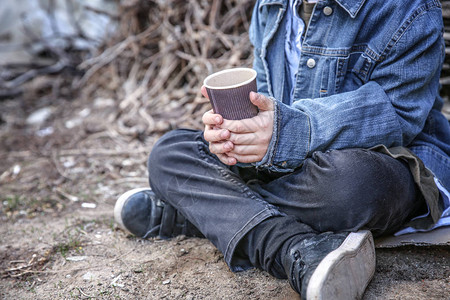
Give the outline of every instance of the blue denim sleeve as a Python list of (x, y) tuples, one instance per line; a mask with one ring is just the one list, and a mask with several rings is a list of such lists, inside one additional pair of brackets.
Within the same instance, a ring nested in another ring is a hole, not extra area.
[(267, 13), (266, 11), (259, 11), (259, 2), (258, 0), (254, 6), (252, 18), (250, 25), (249, 32), (250, 43), (251, 42), (253, 46), (253, 68), (257, 74), (256, 82), (258, 83), (258, 92), (266, 96), (270, 96), (269, 91), (268, 81), (265, 74), (266, 74), (265, 68), (263, 63), (261, 57), (262, 42), (264, 38), (264, 34), (263, 31), (265, 27), (265, 21)]
[(276, 171), (291, 171), (302, 164), (305, 158), (313, 152), (356, 147), (368, 148), (380, 144), (390, 147), (395, 146), (407, 146), (422, 129), (426, 119), (438, 95), (440, 72), (444, 54), (444, 46), (442, 36), (442, 20), (439, 10), (425, 13), (401, 27), (384, 48), (382, 55), (384, 59), (375, 66), (369, 80), (356, 90), (317, 99), (300, 99), (289, 106), (277, 101), (274, 122), (274, 129), (269, 148), (264, 158), (254, 165), (261, 168), (266, 168)]

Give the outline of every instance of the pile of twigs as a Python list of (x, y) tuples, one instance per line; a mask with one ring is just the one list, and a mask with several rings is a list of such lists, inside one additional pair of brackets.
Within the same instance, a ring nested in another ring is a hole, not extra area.
[[(120, 25), (117, 36), (107, 45), (101, 54), (82, 63), (80, 67), (85, 71), (84, 75), (76, 84), (83, 89), (85, 98), (110, 97), (118, 101), (118, 111), (116, 119), (117, 130), (120, 134), (133, 135), (163, 132), (176, 127), (200, 127), (200, 120), (203, 112), (210, 108), (208, 101), (200, 95), (200, 87), (203, 80), (208, 74), (221, 69), (237, 66), (251, 66), (252, 58), (252, 51), (248, 36), (248, 30), (253, 2), (248, 0), (178, 1), (156, 0), (132, 0), (122, 2)], [(101, 94), (110, 91), (109, 95)]]

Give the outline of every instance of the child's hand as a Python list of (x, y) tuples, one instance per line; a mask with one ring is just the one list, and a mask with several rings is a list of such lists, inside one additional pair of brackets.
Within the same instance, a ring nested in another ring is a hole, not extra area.
[[(223, 150), (230, 150), (226, 152), (228, 157), (234, 158), (238, 161), (244, 163), (260, 162), (267, 152), (272, 135), (273, 130), (274, 104), (272, 100), (261, 94), (250, 92), (250, 101), (260, 109), (258, 115), (252, 118), (240, 120), (225, 120), (218, 126), (223, 130), (227, 130), (230, 134), (229, 138), (227, 138), (228, 142), (223, 143)], [(228, 144), (230, 141), (232, 145)]]
[[(225, 120), (220, 114), (215, 114), (210, 110), (204, 114), (202, 120), (205, 125), (204, 136), (205, 140), (209, 142), (209, 148), (224, 164), (233, 165), (238, 162), (249, 163), (260, 161), (266, 154), (272, 135), (273, 129), (274, 103), (268, 98), (261, 94), (250, 92), (250, 101), (260, 109), (258, 115), (252, 118), (240, 120)], [(207, 97), (206, 89), (202, 86), (202, 94)]]
[[(220, 114), (214, 114), (212, 110), (210, 110), (203, 115), (202, 120), (205, 126), (204, 132), (204, 136), (205, 140), (209, 142), (209, 146), (210, 152), (215, 154), (223, 163), (229, 165), (233, 165), (237, 163), (236, 159), (232, 157), (228, 157), (226, 153), (232, 149), (233, 145), (230, 141), (226, 141), (230, 138), (230, 132), (226, 129), (220, 129), (220, 126), (224, 120)], [(207, 99), (208, 97), (205, 87), (203, 86), (201, 92)]]

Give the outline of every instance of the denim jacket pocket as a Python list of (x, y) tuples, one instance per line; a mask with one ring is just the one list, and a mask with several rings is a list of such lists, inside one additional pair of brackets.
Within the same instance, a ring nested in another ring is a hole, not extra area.
[(336, 72), (336, 78), (334, 86), (334, 93), (340, 93), (341, 88), (343, 80), (344, 80), (347, 69), (348, 64), (348, 60), (345, 58), (339, 58), (337, 59)]
[(351, 82), (353, 86), (353, 89), (357, 88), (368, 82), (374, 66), (374, 61), (364, 53), (359, 52), (355, 53), (352, 53), (347, 56), (339, 57), (322, 57), (321, 68), (319, 92), (319, 97), (325, 97), (347, 91), (352, 89), (342, 87), (343, 82)]
[(329, 58), (326, 58), (324, 64), (322, 68), (322, 72), (321, 76), (319, 93), (319, 97), (326, 97), (334, 92), (334, 90), (330, 90), (330, 77), (332, 78), (335, 73), (333, 71), (334, 60)]
[(346, 73), (348, 64), (348, 58), (342, 57), (327, 57), (324, 62), (322, 68), (321, 80), (319, 93), (319, 97), (325, 97), (336, 94), (340, 93), (341, 83), (342, 83)]
[(358, 56), (356, 61), (352, 68), (351, 72), (360, 79), (363, 84), (367, 82), (369, 80), (370, 74), (373, 68), (373, 63), (371, 59), (364, 53), (362, 55)]
[[(375, 65), (375, 61), (363, 52), (355, 52), (357, 53), (352, 53), (348, 56), (344, 58), (338, 58), (337, 70), (336, 72), (335, 93), (345, 92), (352, 90), (361, 86), (368, 82), (371, 74)], [(342, 82), (351, 83), (352, 87), (351, 89), (342, 86)]]

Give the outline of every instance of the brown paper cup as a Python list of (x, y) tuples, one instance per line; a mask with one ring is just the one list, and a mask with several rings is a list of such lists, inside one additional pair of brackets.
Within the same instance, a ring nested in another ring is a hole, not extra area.
[(204, 85), (206, 88), (214, 113), (220, 114), (223, 118), (231, 120), (237, 120), (249, 118), (256, 116), (258, 112), (258, 108), (251, 103), (249, 96), (251, 91), (255, 92), (257, 91), (256, 80), (256, 71), (249, 68), (235, 68), (221, 71), (208, 76), (204, 81)]

